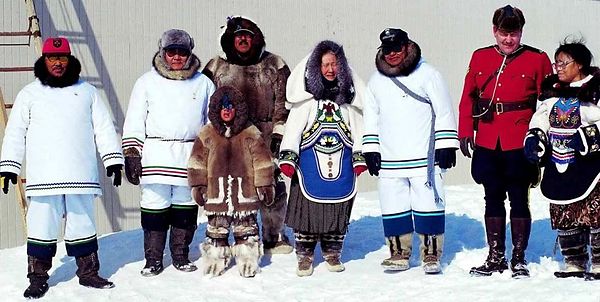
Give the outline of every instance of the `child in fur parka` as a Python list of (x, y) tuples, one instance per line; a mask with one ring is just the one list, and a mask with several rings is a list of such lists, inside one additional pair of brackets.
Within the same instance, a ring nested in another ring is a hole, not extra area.
[[(223, 86), (214, 93), (209, 104), (209, 124), (203, 127), (195, 140), (188, 167), (188, 178), (194, 199), (204, 210), (208, 218), (206, 238), (201, 248), (204, 259), (204, 273), (214, 276), (221, 275), (228, 265), (232, 255), (236, 257), (236, 263), (240, 274), (244, 277), (253, 277), (259, 270), (259, 262), (264, 250), (258, 234), (257, 213), (261, 202), (268, 204), (273, 201), (274, 192), (272, 159), (270, 151), (261, 137), (261, 133), (248, 119), (248, 109), (240, 91), (230, 86)], [(236, 244), (230, 248), (228, 240), (231, 225)]]

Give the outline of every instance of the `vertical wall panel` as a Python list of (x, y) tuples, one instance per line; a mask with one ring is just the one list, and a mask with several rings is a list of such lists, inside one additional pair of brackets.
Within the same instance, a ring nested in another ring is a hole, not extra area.
[[(282, 56), (292, 68), (322, 39), (330, 39), (342, 43), (351, 64), (365, 82), (374, 70), (374, 56), (379, 43), (378, 36), (382, 29), (389, 26), (402, 27), (421, 47), (425, 58), (439, 69), (447, 83), (456, 106), (460, 96), (463, 78), (473, 49), (495, 43), (491, 31), (491, 17), (494, 9), (506, 5), (506, 1), (482, 0), (449, 1), (437, 0), (414, 1), (408, 0), (382, 0), (378, 1), (346, 0), (321, 1), (315, 0), (248, 1), (236, 0), (176, 1), (142, 0), (121, 1), (117, 0), (37, 0), (35, 3), (44, 37), (55, 35), (67, 36), (73, 43), (74, 54), (83, 62), (83, 76), (99, 88), (110, 106), (120, 133), (130, 94), (136, 79), (151, 68), (151, 58), (157, 50), (157, 43), (161, 33), (170, 28), (186, 29), (194, 38), (196, 46), (194, 51), (203, 63), (222, 51), (218, 40), (227, 16), (242, 15), (249, 17), (258, 23), (266, 37), (267, 49)], [(600, 48), (600, 18), (600, 2), (579, 0), (516, 0), (511, 2), (524, 11), (527, 22), (524, 29), (523, 42), (540, 48), (552, 54), (560, 41), (569, 34), (583, 35), (588, 41), (587, 46), (598, 56)], [(125, 182), (119, 189), (112, 188), (109, 179), (103, 180), (104, 194), (97, 204), (98, 230), (103, 233), (139, 228), (139, 189)], [(0, 196), (0, 248), (23, 244), (24, 238), (14, 194)], [(27, 28), (26, 11), (22, 0), (2, 0), (1, 5), (0, 31), (21, 31)], [(37, 55), (32, 47), (0, 47), (0, 66), (21, 66), (32, 65)], [(10, 74), (0, 74), (0, 86), (7, 100), (11, 102), (21, 88), (33, 79), (32, 73)], [(469, 161), (459, 156), (458, 167), (449, 172), (446, 178), (448, 184), (471, 183)], [(360, 181), (362, 190), (376, 189), (373, 177), (363, 176)], [(16, 38), (1, 38), (0, 43), (21, 40)], [(398, 118), (409, 113), (398, 112)]]

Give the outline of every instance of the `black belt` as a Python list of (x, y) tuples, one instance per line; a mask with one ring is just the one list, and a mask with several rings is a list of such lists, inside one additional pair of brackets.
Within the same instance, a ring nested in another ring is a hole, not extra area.
[[(503, 103), (499, 102), (493, 102), (491, 105), (491, 110), (497, 114), (505, 113), (506, 112), (533, 109), (533, 104), (529, 101), (523, 101), (519, 102), (507, 102)], [(490, 104), (490, 99), (480, 99), (479, 101), (482, 105), (486, 105)]]

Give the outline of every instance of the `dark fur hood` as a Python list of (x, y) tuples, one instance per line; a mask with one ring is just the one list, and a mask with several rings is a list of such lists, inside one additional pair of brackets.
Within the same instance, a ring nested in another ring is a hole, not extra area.
[(407, 46), (407, 54), (404, 60), (399, 65), (394, 67), (388, 64), (385, 60), (381, 49), (377, 52), (375, 60), (377, 70), (386, 76), (390, 77), (403, 76), (407, 76), (413, 72), (419, 64), (421, 57), (421, 50), (418, 44), (411, 40), (410, 40)]
[(192, 53), (188, 60), (190, 61), (185, 66), (190, 66), (181, 70), (171, 70), (164, 58), (159, 50), (153, 57), (152, 64), (155, 69), (162, 77), (173, 80), (186, 80), (192, 78), (198, 71), (201, 65), (201, 63), (197, 56)]
[(42, 56), (35, 62), (34, 67), (34, 74), (40, 81), (44, 85), (56, 88), (62, 88), (67, 87), (73, 85), (79, 81), (81, 70), (81, 65), (78, 59), (71, 55), (68, 55), (69, 59), (69, 62), (67, 66), (66, 71), (63, 76), (58, 78), (51, 75), (48, 70), (45, 64), (44, 56)]
[[(246, 18), (239, 16), (234, 17), (228, 17), (227, 24), (225, 30), (221, 36), (220, 41), (221, 46), (226, 56), (227, 61), (230, 63), (244, 66), (253, 65), (259, 62), (266, 55), (265, 50), (265, 42), (263, 33), (257, 25), (252, 21)], [(235, 50), (234, 43), (234, 31), (239, 28), (243, 28), (252, 31), (254, 34), (252, 41), (251, 49), (248, 55), (243, 57)]]
[(572, 87), (567, 83), (560, 82), (556, 74), (549, 76), (542, 82), (541, 89), (542, 91), (539, 98), (542, 101), (552, 97), (577, 97), (582, 102), (588, 102), (593, 104), (597, 104), (600, 97), (600, 69), (593, 67), (592, 72), (592, 78), (580, 87)]
[[(216, 90), (210, 98), (208, 118), (210, 122), (220, 135), (230, 137), (239, 133), (251, 125), (250, 121), (248, 119), (248, 108), (241, 92), (237, 89), (231, 86), (222, 86)], [(235, 110), (235, 116), (229, 133), (227, 133), (228, 127), (225, 125), (220, 116), (221, 108), (221, 100), (226, 95), (227, 95)]]
[[(326, 40), (317, 44), (309, 57), (306, 66), (305, 77), (305, 85), (306, 91), (312, 94), (316, 100), (329, 99), (340, 105), (352, 103), (355, 95), (355, 90), (352, 78), (352, 72), (348, 63), (342, 46), (332, 41)], [(323, 55), (331, 50), (336, 56), (338, 65), (336, 86), (326, 89), (324, 82), (325, 80), (321, 72), (321, 60)]]

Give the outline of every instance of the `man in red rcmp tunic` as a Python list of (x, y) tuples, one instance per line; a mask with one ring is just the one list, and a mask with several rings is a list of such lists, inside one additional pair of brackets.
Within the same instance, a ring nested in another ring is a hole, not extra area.
[(523, 143), (530, 119), (534, 111), (542, 80), (552, 73), (550, 61), (546, 53), (540, 50), (520, 43), (525, 19), (520, 9), (508, 5), (495, 11), (492, 20), (496, 44), (476, 50), (472, 56), (465, 79), (464, 87), (459, 107), (459, 129), (458, 133), (462, 155), (470, 158), (473, 149), (471, 172), (475, 182), (484, 186), (485, 196), (485, 223), (489, 252), (486, 260), (483, 265), (471, 269), (470, 274), (480, 276), (489, 276), (494, 272), (502, 272), (509, 268), (505, 255), (506, 214), (504, 202), (508, 195), (510, 202), (510, 215), (513, 249), (510, 265), (513, 278), (529, 277), (525, 255), (531, 228), (531, 214), (529, 208), (529, 188), (537, 178), (537, 168), (524, 158)]

